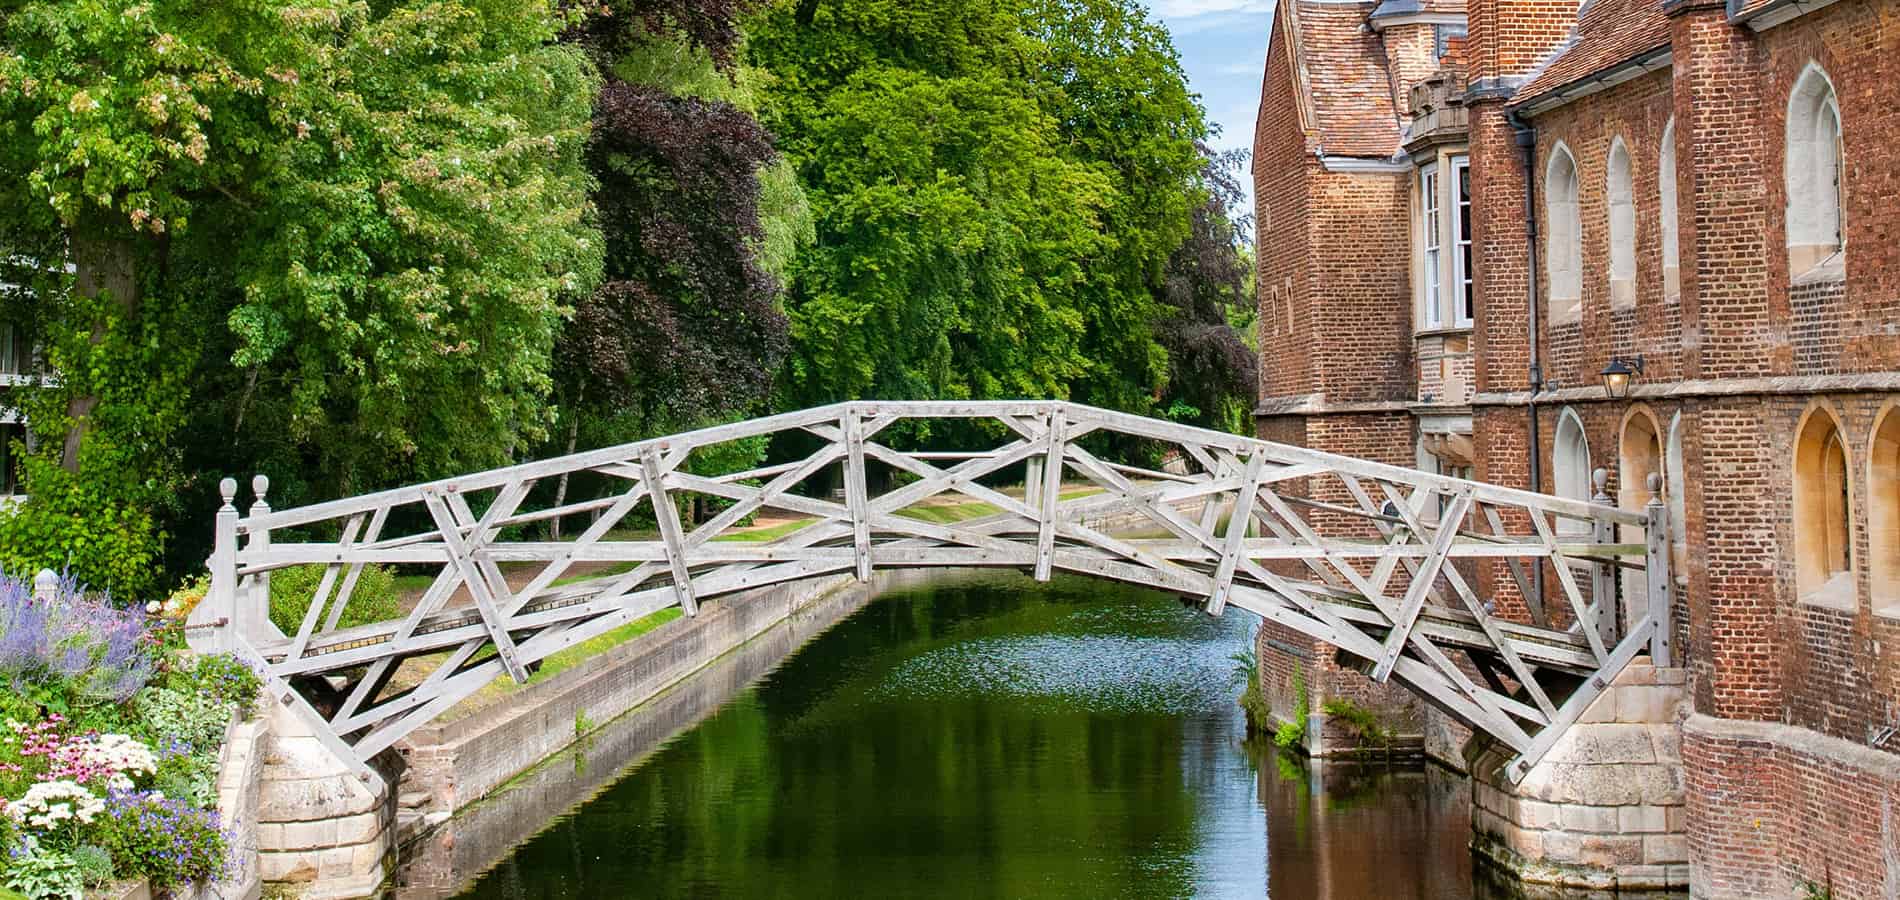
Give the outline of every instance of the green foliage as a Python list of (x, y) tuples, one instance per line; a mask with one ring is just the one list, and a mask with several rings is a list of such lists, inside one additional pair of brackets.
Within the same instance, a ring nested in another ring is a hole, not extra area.
[(1275, 744), (1288, 750), (1304, 744), (1310, 707), (1310, 695), (1305, 681), (1302, 667), (1295, 661), (1291, 676), (1291, 686), (1295, 699), (1293, 718), (1280, 724), (1274, 735)]
[(1242, 650), (1234, 652), (1230, 657), (1235, 663), (1234, 677), (1244, 688), (1238, 703), (1246, 714), (1249, 733), (1263, 730), (1270, 717), (1270, 709), (1260, 685), (1257, 652), (1258, 629), (1249, 634), (1248, 642)]
[(73, 855), (42, 847), (31, 837), (26, 837), (8, 859), (5, 874), (6, 887), (34, 900), (53, 898), (60, 900), (79, 900), (84, 897), (87, 871)]
[(1796, 885), (1799, 892), (1799, 900), (1834, 900), (1834, 894), (1831, 883), (1831, 879), (1826, 883), (1817, 883), (1804, 878), (1797, 878)]
[[(177, 512), (180, 454), (175, 436), (185, 419), (181, 382), (192, 351), (160, 336), (175, 330), (162, 310), (134, 319), (116, 311), (113, 302), (67, 295), (42, 307), (38, 333), (47, 365), (61, 377), (38, 387), (10, 391), (9, 402), (17, 401), (40, 439), (33, 451), (16, 441), (26, 501), (0, 511), (0, 570), (31, 573), (43, 568), (77, 573), (89, 586), (131, 599), (155, 593), (162, 584), (161, 554), (168, 535), (165, 521)], [(75, 471), (63, 466), (64, 434), (84, 425)], [(89, 398), (98, 404), (82, 421), (71, 413)]]
[(575, 737), (580, 738), (595, 729), (596, 725), (586, 714), (585, 710), (576, 710), (573, 724)]
[(1377, 713), (1347, 698), (1334, 697), (1325, 701), (1321, 708), (1328, 716), (1345, 724), (1363, 746), (1386, 747), (1391, 743), (1393, 736), (1392, 731)]
[(237, 657), (220, 654), (192, 655), (188, 664), (167, 673), (165, 680), (166, 685), (185, 692), (212, 699), (235, 709), (240, 719), (250, 718), (262, 684), (261, 680), (255, 671)]
[[(303, 565), (272, 571), (270, 589), (270, 619), (286, 635), (295, 635), (312, 603), (327, 567), (320, 565)], [(339, 627), (350, 627), (397, 618), (401, 615), (400, 592), (396, 589), (394, 574), (387, 566), (367, 565), (362, 569), (347, 605), (338, 622)], [(333, 603), (344, 577), (340, 572), (331, 588), (330, 599)], [(323, 616), (330, 614), (327, 606)]]
[(113, 880), (114, 876), (113, 862), (109, 853), (101, 847), (89, 844), (82, 844), (72, 850), (71, 857), (79, 867), (84, 883), (90, 887), (99, 887)]
[[(200, 472), (281, 471), (279, 504), (501, 462), (545, 427), (550, 349), (565, 301), (592, 288), (603, 248), (588, 218), (590, 180), (581, 163), (596, 76), (582, 51), (554, 40), (574, 20), (551, 3), (502, 0), (301, 5), (97, 2), (20, 2), (0, 17), (0, 174), (23, 187), (21, 201), (0, 208), (0, 255), (46, 261), (19, 309), (60, 378), (20, 394), (40, 442), (23, 471), (29, 502), (0, 521), (0, 560), (10, 565), (70, 564), (87, 581), (127, 597), (158, 587), (167, 540), (178, 534), (201, 543), (170, 549), (172, 566), (203, 555), (201, 529), (172, 526), (212, 489)], [(70, 246), (76, 275), (58, 274)]]
[(1015, 6), (993, 3), (861, 1), (818, 5), (808, 16), (788, 5), (773, 6), (753, 24), (751, 59), (770, 72), (765, 117), (804, 182), (817, 223), (818, 244), (795, 261), (787, 303), (795, 341), (788, 388), (800, 403), (861, 396), (929, 398), (1064, 396), (1089, 367), (1081, 351), (1088, 260), (1106, 258), (1115, 248), (1099, 213), (1112, 202), (1110, 178), (1086, 165), (1062, 158), (1057, 127), (1022, 80), (1022, 62), (1041, 56)]
[(180, 746), (193, 752), (202, 752), (220, 747), (232, 713), (233, 704), (208, 695), (184, 692), (164, 687), (147, 687), (137, 696), (135, 703), (143, 725), (158, 747)]
[(220, 872), (225, 862), (226, 843), (213, 814), (189, 807), (183, 799), (157, 800), (146, 794), (111, 798), (95, 829), (99, 844), (111, 854), (116, 871), (126, 875), (144, 875), (156, 889), (205, 879)]

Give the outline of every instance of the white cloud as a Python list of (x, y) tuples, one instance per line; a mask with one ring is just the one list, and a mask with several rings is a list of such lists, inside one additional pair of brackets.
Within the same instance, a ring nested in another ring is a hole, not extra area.
[(1256, 13), (1267, 12), (1272, 8), (1273, 0), (1156, 0), (1152, 5), (1153, 12), (1162, 18), (1188, 18), (1217, 13)]

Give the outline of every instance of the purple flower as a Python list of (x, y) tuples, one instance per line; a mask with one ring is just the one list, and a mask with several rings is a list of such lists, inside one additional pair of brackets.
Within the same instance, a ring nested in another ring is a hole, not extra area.
[(51, 599), (36, 599), (30, 580), (9, 577), (0, 572), (0, 681), (29, 682), (72, 680), (79, 692), (102, 700), (123, 701), (137, 692), (150, 678), (156, 665), (147, 640), (147, 619), (139, 609), (122, 610), (112, 606), (108, 597), (88, 594), (70, 574), (61, 579)]

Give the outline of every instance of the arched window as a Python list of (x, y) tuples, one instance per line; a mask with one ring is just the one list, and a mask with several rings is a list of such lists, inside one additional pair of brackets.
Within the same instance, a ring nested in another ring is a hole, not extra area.
[(1630, 155), (1622, 137), (1614, 138), (1608, 159), (1607, 176), (1610, 294), (1612, 305), (1620, 307), (1634, 305), (1636, 268), (1635, 231), (1636, 218)]
[(1545, 177), (1547, 305), (1549, 323), (1555, 325), (1578, 322), (1581, 317), (1581, 264), (1582, 258), (1580, 212), (1578, 198), (1579, 179), (1574, 159), (1566, 147), (1560, 143), (1552, 151)]
[[(1577, 500), (1590, 501), (1594, 494), (1589, 447), (1581, 420), (1573, 410), (1565, 409), (1559, 416), (1552, 449), (1552, 479), (1554, 492), (1560, 496)], [(1557, 524), (1560, 530), (1571, 534), (1588, 533), (1593, 526), (1587, 521), (1559, 517)]]
[(1842, 135), (1840, 110), (1831, 81), (1817, 65), (1810, 63), (1798, 80), (1789, 98), (1784, 169), (1786, 192), (1786, 235), (1790, 275), (1798, 278), (1844, 249)]
[(1810, 411), (1799, 431), (1795, 448), (1794, 499), (1797, 589), (1801, 602), (1840, 608), (1853, 608), (1855, 594), (1851, 570), (1850, 503), (1847, 473), (1847, 451), (1837, 423), (1827, 411), (1818, 408)]
[(1673, 118), (1665, 125), (1660, 151), (1659, 182), (1659, 206), (1663, 286), (1664, 299), (1672, 301), (1680, 297), (1680, 287), (1677, 188), (1675, 139)]
[(1871, 443), (1868, 482), (1872, 598), (1875, 611), (1887, 615), (1900, 616), (1900, 406), (1887, 409), (1876, 426)]
[(1686, 486), (1683, 442), (1685, 425), (1681, 412), (1673, 417), (1669, 427), (1664, 460), (1664, 488), (1669, 517), (1669, 529), (1672, 546), (1672, 566), (1676, 579), (1686, 579), (1688, 556), (1686, 520)]
[[(1620, 508), (1640, 511), (1647, 507), (1652, 497), (1649, 487), (1650, 476), (1664, 474), (1663, 448), (1656, 420), (1645, 408), (1640, 407), (1631, 411), (1624, 421), (1619, 443), (1617, 504)], [(1647, 590), (1647, 575), (1636, 570), (1624, 570), (1622, 574), (1624, 596), (1629, 599), (1644, 596)], [(1618, 528), (1620, 542), (1641, 544), (1645, 539), (1643, 531), (1636, 526), (1623, 525)], [(1635, 617), (1645, 612), (1637, 603), (1625, 603), (1626, 626), (1635, 625)], [(1665, 495), (1670, 489), (1666, 484), (1661, 487)]]

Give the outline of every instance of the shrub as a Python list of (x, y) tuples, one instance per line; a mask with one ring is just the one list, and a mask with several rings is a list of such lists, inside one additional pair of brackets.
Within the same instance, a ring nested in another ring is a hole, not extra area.
[(1295, 698), (1295, 711), (1292, 719), (1281, 724), (1274, 735), (1276, 745), (1288, 749), (1303, 745), (1307, 726), (1307, 715), (1310, 705), (1310, 697), (1300, 665), (1295, 661), (1291, 676), (1291, 684)]
[(188, 693), (163, 687), (150, 687), (139, 693), (136, 704), (146, 726), (160, 747), (175, 752), (200, 753), (214, 749), (221, 745), (228, 724), (232, 716), (233, 704), (206, 693)]
[(216, 654), (192, 657), (190, 664), (180, 668), (167, 682), (167, 686), (188, 693), (211, 698), (235, 708), (241, 718), (249, 718), (261, 688), (261, 679), (246, 663), (234, 656)]
[(1270, 717), (1270, 709), (1260, 686), (1256, 646), (1257, 648), (1257, 628), (1250, 636), (1245, 648), (1230, 655), (1235, 664), (1234, 679), (1243, 685), (1243, 692), (1238, 702), (1245, 713), (1250, 734), (1264, 729)]
[(1301, 720), (1281, 722), (1274, 735), (1274, 741), (1277, 746), (1287, 749), (1292, 749), (1301, 745), (1304, 740), (1305, 730), (1305, 723)]
[(105, 598), (89, 596), (70, 575), (61, 579), (51, 600), (36, 599), (29, 581), (0, 574), (0, 679), (31, 692), (37, 701), (63, 712), (75, 706), (123, 702), (145, 685), (155, 671), (156, 657), (143, 612), (113, 608)]
[(114, 877), (114, 870), (110, 854), (102, 848), (91, 844), (84, 844), (74, 848), (70, 855), (79, 868), (84, 882), (89, 887), (97, 887), (110, 882)]
[(1381, 720), (1377, 713), (1345, 698), (1331, 698), (1322, 705), (1322, 711), (1332, 718), (1343, 722), (1362, 744), (1373, 747), (1384, 747), (1390, 744), (1393, 736), (1391, 731)]
[(33, 900), (56, 897), (60, 900), (82, 900), (85, 888), (85, 871), (80, 863), (70, 855), (42, 847), (32, 837), (26, 837), (11, 850), (7, 863), (5, 880), (7, 887)]
[[(270, 618), (287, 636), (296, 634), (321, 582), (326, 565), (300, 565), (271, 572), (270, 599)], [(363, 569), (352, 591), (349, 602), (339, 620), (338, 626), (344, 628), (397, 618), (401, 612), (393, 572), (386, 566), (367, 565)], [(331, 603), (341, 587), (344, 575), (341, 571), (331, 589)]]
[(222, 872), (226, 861), (226, 840), (215, 813), (192, 808), (186, 801), (142, 792), (113, 792), (107, 797), (105, 813), (96, 829), (100, 845), (111, 854), (115, 868), (122, 876), (146, 876), (156, 888), (204, 880)]

